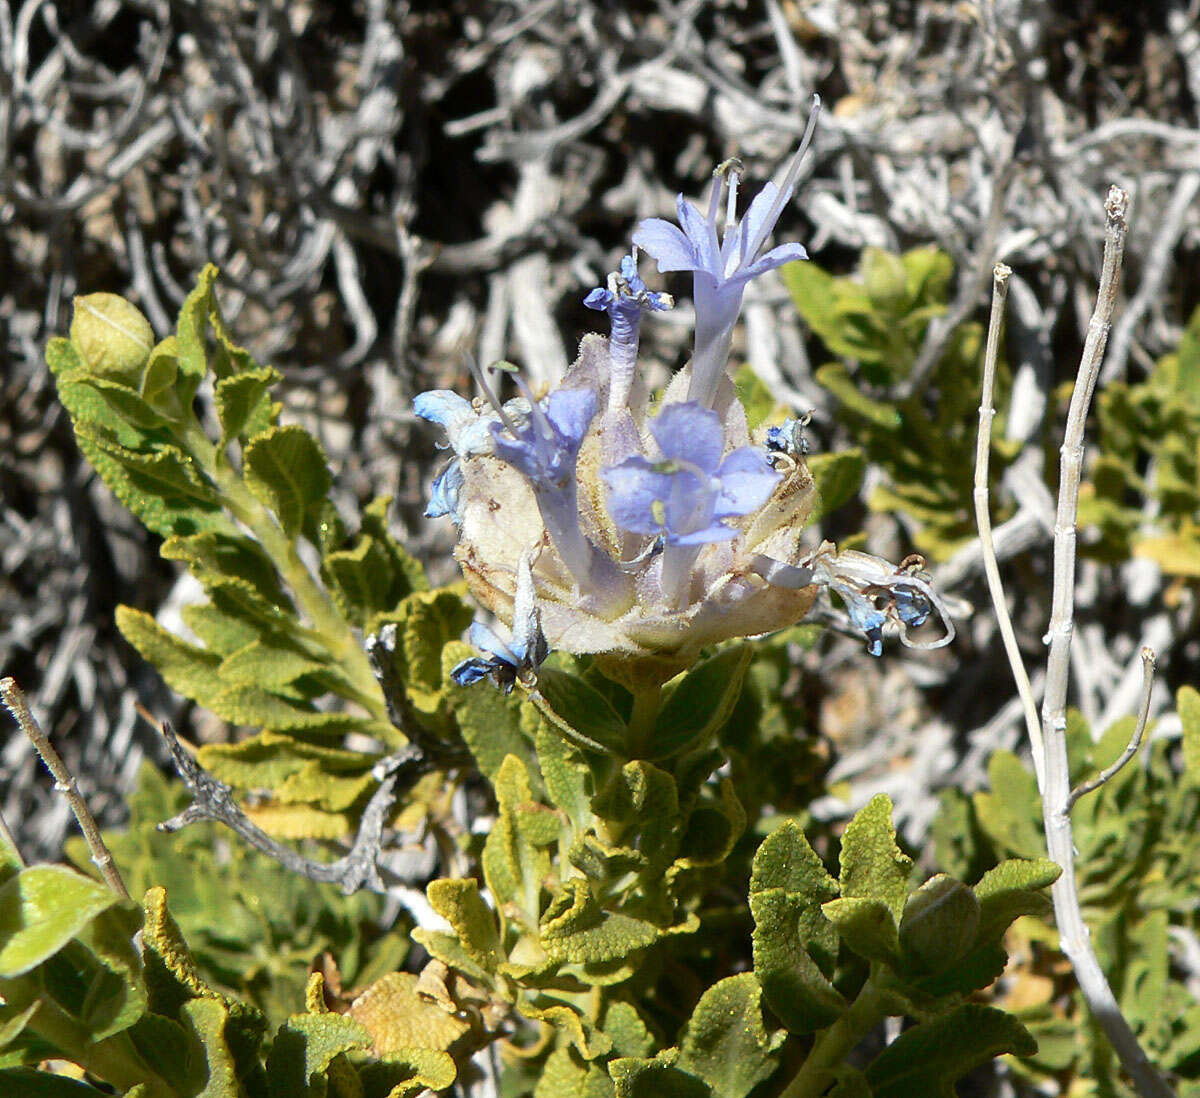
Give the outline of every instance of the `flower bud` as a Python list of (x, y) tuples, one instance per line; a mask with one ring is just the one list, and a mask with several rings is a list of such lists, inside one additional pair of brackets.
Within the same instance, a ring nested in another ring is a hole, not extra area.
[(136, 385), (154, 347), (154, 333), (149, 322), (136, 306), (116, 294), (100, 292), (75, 298), (70, 338), (88, 370), (95, 374)]

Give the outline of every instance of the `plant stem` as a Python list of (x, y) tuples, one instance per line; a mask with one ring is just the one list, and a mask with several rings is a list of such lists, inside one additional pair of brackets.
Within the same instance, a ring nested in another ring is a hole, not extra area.
[(801, 1068), (778, 1098), (818, 1098), (834, 1081), (834, 1069), (845, 1062), (847, 1056), (886, 1016), (880, 997), (872, 982), (869, 978), (849, 1009), (834, 1023), (816, 1036), (813, 1046)]
[(628, 754), (631, 759), (642, 758), (648, 749), (656, 724), (661, 702), (661, 685), (655, 684), (633, 693), (633, 707), (628, 725)]
[(0, 699), (34, 747), (55, 780), (55, 789), (64, 795), (81, 829), (93, 861), (109, 888), (121, 899), (129, 900), (129, 894), (92, 814), (79, 790), (76, 780), (33, 716), (23, 693), (13, 678), (0, 679)]
[(1174, 1093), (1151, 1063), (1122, 1012), (1095, 954), (1081, 910), (1075, 873), (1075, 854), (1069, 810), (1071, 792), (1066, 734), (1066, 706), (1073, 626), (1077, 508), (1081, 475), (1086, 419), (1099, 372), (1115, 302), (1126, 234), (1127, 194), (1114, 186), (1105, 200), (1107, 226), (1102, 271), (1095, 310), (1089, 324), (1079, 370), (1069, 408), (1061, 451), (1059, 487), (1054, 536), (1052, 605), (1048, 634), (1049, 651), (1041, 718), (1045, 748), (1043, 813), (1049, 855), (1063, 870), (1051, 890), (1061, 947), (1072, 965), (1084, 997), (1141, 1098), (1169, 1098)]
[(184, 428), (186, 445), (219, 489), (231, 514), (253, 534), (294, 594), (301, 608), (339, 662), (355, 690), (355, 699), (377, 720), (391, 728), (385, 700), (365, 652), (353, 629), (337, 610), (326, 592), (313, 577), (291, 541), (227, 462), (219, 459), (217, 449), (194, 418)]

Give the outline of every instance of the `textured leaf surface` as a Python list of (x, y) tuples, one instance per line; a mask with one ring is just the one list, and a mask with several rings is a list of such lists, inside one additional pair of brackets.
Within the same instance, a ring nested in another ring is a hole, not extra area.
[(328, 494), (332, 481), (325, 457), (315, 439), (300, 426), (287, 425), (274, 428), (252, 441), (245, 450), (243, 474), (247, 486), (263, 504), (272, 509), (286, 535), (293, 537), (299, 532), (306, 517), (317, 509)]
[(1033, 1055), (1038, 1045), (1017, 1019), (998, 1010), (974, 1004), (968, 1004), (906, 1031), (874, 1060), (866, 1072), (873, 1098), (955, 1098), (954, 1083), (973, 1068), (1005, 1053), (1027, 1057)]
[(350, 1006), (349, 1015), (369, 1035), (370, 1043), (376, 1054), (382, 1056), (399, 1054), (406, 1050), (419, 1049), (443, 1051), (449, 1048), (471, 1028), (468, 1021), (449, 1012), (417, 992), (418, 977), (411, 973), (396, 972), (385, 975), (361, 993)]
[(900, 918), (908, 892), (908, 882), (913, 862), (896, 845), (894, 828), (891, 821), (892, 803), (886, 795), (878, 794), (850, 822), (842, 838), (840, 888), (843, 897), (880, 900), (888, 909), (896, 921)]
[(332, 1013), (313, 1015), (296, 1015), (289, 1019), (275, 1035), (267, 1064), (268, 1092), (271, 1098), (325, 1098), (328, 1088), (326, 1076), (334, 1059), (350, 1051), (364, 1050), (370, 1047), (371, 1039), (366, 1029), (354, 1018)]
[(0, 976), (10, 978), (27, 972), (58, 952), (94, 918), (117, 902), (117, 896), (105, 886), (64, 867), (54, 866), (36, 866), (23, 870), (0, 887)]
[(753, 973), (744, 973), (718, 981), (702, 995), (681, 1037), (678, 1067), (704, 1081), (718, 1098), (743, 1098), (774, 1072), (777, 1062), (775, 1053), (782, 1040), (770, 1036), (764, 1027), (760, 1003), (761, 989)]

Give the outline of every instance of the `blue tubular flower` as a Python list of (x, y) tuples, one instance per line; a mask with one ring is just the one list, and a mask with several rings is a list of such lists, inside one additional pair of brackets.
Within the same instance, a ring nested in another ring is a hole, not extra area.
[[(768, 182), (756, 196), (740, 222), (736, 218), (737, 189), (741, 167), (737, 161), (728, 161), (716, 170), (706, 215), (679, 194), (677, 201), (679, 227), (659, 217), (644, 220), (634, 234), (634, 243), (657, 259), (659, 272), (692, 271), (696, 329), (689, 399), (711, 407), (727, 363), (734, 326), (739, 316), (745, 287), (753, 279), (788, 262), (808, 258), (805, 249), (799, 244), (782, 244), (761, 255), (760, 251), (793, 193), (800, 163), (809, 144), (819, 108), (819, 100), (816, 96), (802, 144), (791, 162), (782, 187)], [(723, 237), (717, 234), (724, 185), (728, 184)]]
[(523, 474), (530, 482), (544, 523), (564, 564), (582, 587), (590, 580), (595, 552), (580, 528), (577, 496), (576, 465), (579, 450), (596, 411), (597, 397), (591, 389), (556, 390), (548, 397), (544, 409), (529, 397), (530, 415), (526, 425), (492, 423), (491, 431), (495, 455)]
[(738, 531), (721, 520), (744, 515), (763, 507), (781, 478), (770, 467), (762, 450), (742, 446), (722, 458), (724, 435), (718, 414), (692, 402), (669, 405), (649, 424), (664, 460), (654, 463), (641, 456), (631, 457), (601, 474), (608, 488), (608, 511), (619, 528), (646, 535), (662, 536), (666, 544), (663, 555), (661, 586), (669, 604), (676, 607), (687, 594), (687, 580), (701, 546), (735, 537)]
[(586, 307), (599, 311), (607, 311), (611, 321), (609, 352), (611, 371), (608, 404), (609, 413), (626, 407), (636, 371), (640, 319), (643, 311), (662, 311), (674, 306), (669, 294), (650, 292), (638, 274), (636, 253), (622, 259), (619, 273), (610, 273), (607, 288), (592, 289), (583, 302)]
[(451, 670), (451, 678), (458, 686), (471, 686), (488, 676), (505, 694), (510, 693), (515, 682), (520, 680), (528, 684), (536, 679), (536, 672), (549, 653), (536, 603), (530, 553), (522, 553), (518, 568), (518, 577), (515, 597), (512, 641), (507, 644), (490, 628), (482, 622), (473, 622), (469, 634), (471, 642), (476, 648), (491, 654), (488, 658), (472, 657), (462, 661)]

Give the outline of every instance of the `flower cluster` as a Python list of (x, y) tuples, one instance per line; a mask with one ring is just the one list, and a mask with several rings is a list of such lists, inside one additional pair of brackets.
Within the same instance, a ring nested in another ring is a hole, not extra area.
[[(731, 337), (749, 281), (807, 253), (796, 243), (764, 248), (794, 188), (803, 145), (780, 186), (768, 182), (739, 221), (736, 208), (741, 164), (730, 160), (716, 171), (706, 213), (678, 198), (679, 225), (652, 218), (638, 226), (633, 253), (583, 302), (610, 317), (610, 335), (584, 337), (578, 358), (557, 387), (537, 397), (515, 376), (521, 396), (502, 405), (482, 373), (476, 374), (485, 397), (472, 403), (450, 391), (423, 392), (414, 403), (416, 414), (441, 426), (455, 455), (435, 480), (428, 515), (449, 515), (460, 532), (455, 555), (476, 598), (503, 621), (512, 622), (513, 642), (507, 645), (483, 625), (472, 630), (472, 641), (491, 655), (466, 661), (454, 671), (460, 684), (489, 676), (504, 688), (535, 673), (548, 644), (577, 654), (594, 653), (631, 674), (669, 675), (691, 663), (702, 647), (728, 638), (766, 633), (802, 619), (822, 588), (835, 591), (877, 655), (885, 625), (904, 634), (937, 611), (950, 634), (949, 620), (916, 564), (897, 567), (863, 553), (800, 549), (800, 536), (816, 499), (801, 419), (752, 435), (727, 371)], [(649, 291), (638, 273), (638, 248), (657, 260), (660, 272), (692, 271), (696, 319), (694, 356), (654, 401), (636, 368), (642, 315), (672, 307), (670, 296)]]

